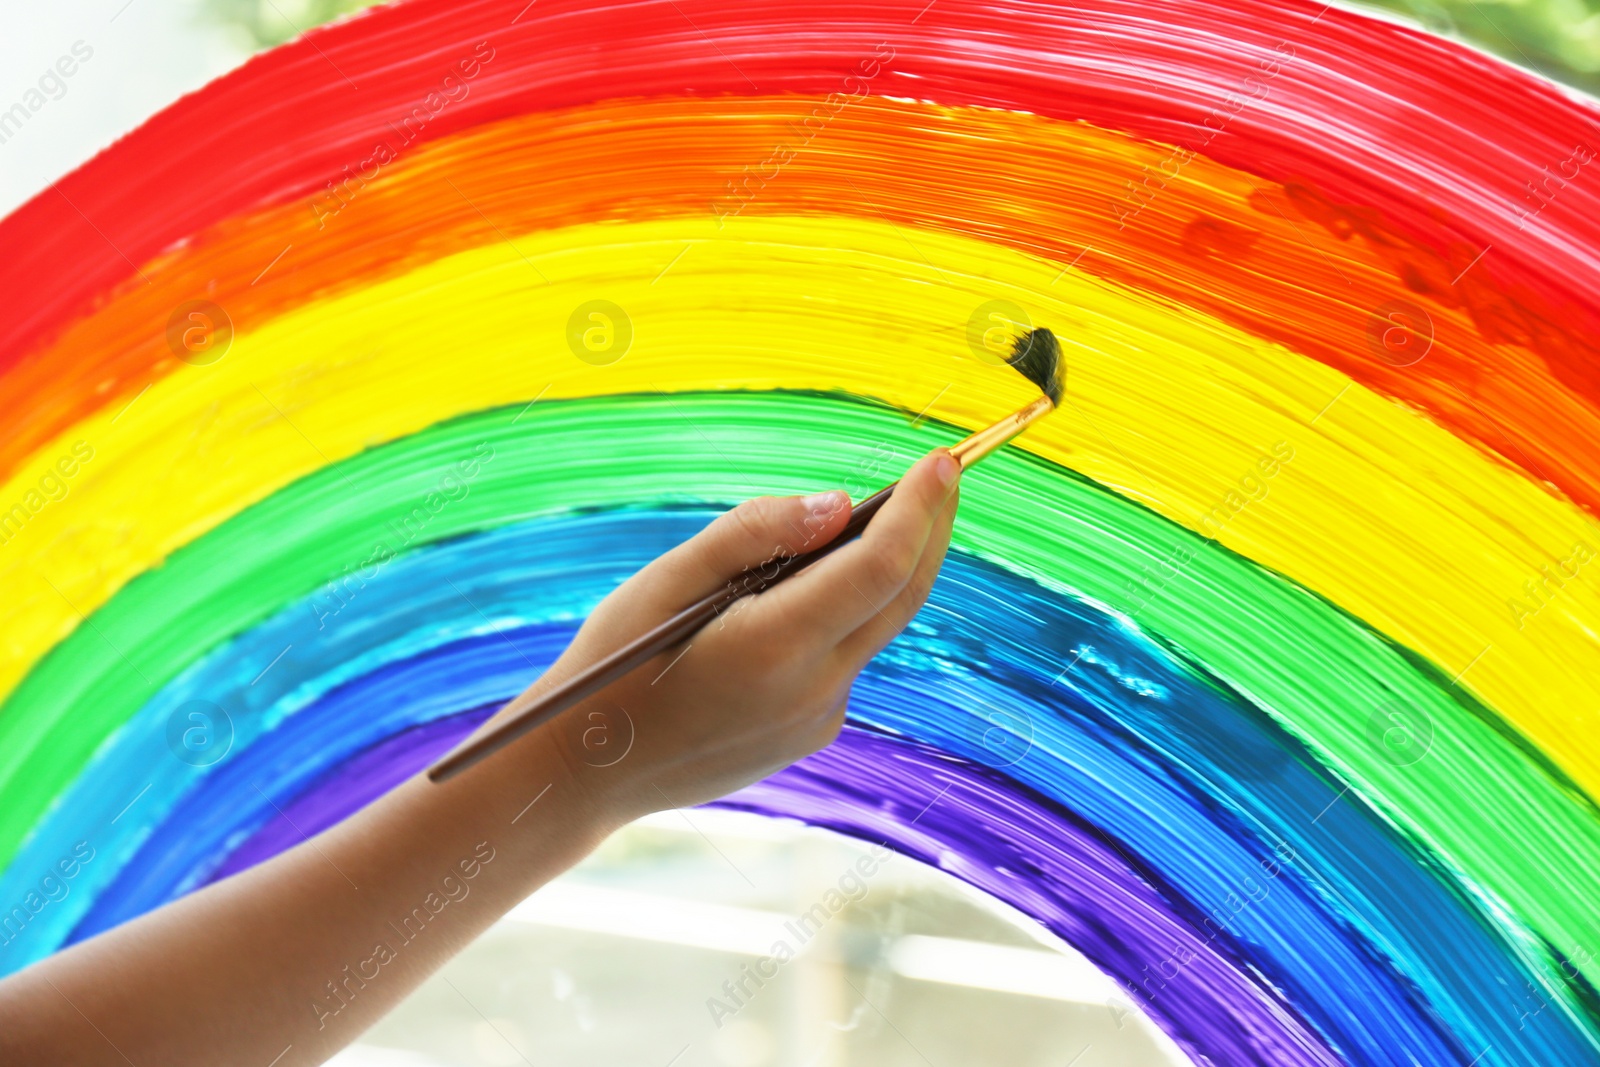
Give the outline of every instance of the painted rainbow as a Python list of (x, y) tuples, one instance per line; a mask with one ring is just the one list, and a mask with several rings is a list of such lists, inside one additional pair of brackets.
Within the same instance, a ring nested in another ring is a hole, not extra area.
[[(893, 842), (1020, 909), (1084, 951), (1199, 1064), (1599, 1064), (1600, 643), (1600, 207), (1595, 104), (1459, 45), (1341, 9), (1297, 0), (874, 1), (796, 6), (774, 0), (643, 0), (619, 5), (423, 0), (373, 10), (271, 52), (175, 105), (0, 223), (0, 409), (0, 698), (0, 966), (9, 971), (275, 853), (416, 772), (527, 682), (619, 579), (744, 496), (881, 485), (919, 453), (1020, 405), (1028, 386), (991, 356), (1019, 321), (1053, 327), (1071, 368), (1063, 410), (967, 477), (955, 547), (928, 608), (856, 687), (850, 726), (834, 747), (724, 802)], [(42, 892), (39, 878), (80, 849), (67, 894)]]

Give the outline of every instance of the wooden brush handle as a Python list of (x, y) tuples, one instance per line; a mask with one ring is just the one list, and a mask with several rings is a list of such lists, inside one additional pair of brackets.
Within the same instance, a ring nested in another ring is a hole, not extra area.
[(427, 770), (431, 781), (443, 782), (695, 634), (741, 598), (766, 590), (823, 558), (861, 534), (893, 492), (896, 483), (883, 488), (856, 505), (841, 532), (827, 544), (812, 551), (792, 556), (783, 556), (759, 568), (751, 568), (636, 639), (550, 689), (536, 695), (521, 694), (501, 710), (509, 716), (493, 729), (474, 737)]

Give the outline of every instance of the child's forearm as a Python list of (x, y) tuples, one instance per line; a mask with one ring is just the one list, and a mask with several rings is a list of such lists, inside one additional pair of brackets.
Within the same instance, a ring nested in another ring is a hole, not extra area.
[(588, 794), (556, 750), (553, 734), (540, 731), (469, 774), (440, 786), (417, 777), (336, 827), (263, 864), (56, 955), (0, 983), (0, 1062), (37, 1065), (256, 1064), (260, 1067), (319, 1063), (375, 1022), (446, 960), (539, 886), (587, 854), (624, 819)]

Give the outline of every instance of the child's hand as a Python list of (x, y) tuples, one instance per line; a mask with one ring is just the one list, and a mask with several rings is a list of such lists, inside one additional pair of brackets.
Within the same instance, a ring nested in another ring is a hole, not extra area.
[[(421, 773), (315, 838), (0, 980), (0, 1061), (43, 1065), (277, 1063), (315, 1065), (361, 1033), (459, 949), (539, 886), (579, 860), (618, 826), (651, 810), (702, 803), (754, 781), (829, 743), (837, 735), (854, 676), (921, 608), (947, 549), (956, 503), (957, 465), (942, 449), (915, 465), (860, 539), (767, 592), (745, 599), (699, 634), (457, 778), (437, 785)], [(628, 580), (598, 607), (566, 653), (535, 686), (548, 685), (611, 651), (775, 553), (801, 552), (828, 543), (849, 519), (848, 499), (838, 492), (817, 498), (767, 498), (742, 505)], [(427, 931), (410, 939), (394, 923), (397, 915)]]
[[(906, 625), (924, 603), (946, 552), (957, 503), (958, 463), (941, 448), (915, 464), (859, 540), (766, 592), (744, 598), (693, 638), (568, 711), (551, 724), (580, 788), (614, 817), (626, 820), (653, 810), (702, 803), (737, 789), (829, 744), (840, 731), (851, 686), (858, 672)], [(780, 554), (806, 552), (828, 543), (844, 526), (851, 510), (846, 493), (836, 491), (815, 496), (754, 499), (719, 517), (701, 533), (648, 565), (603, 600), (538, 687), (552, 684), (622, 645), (743, 572)]]
[[(277, 1063), (283, 1066), (320, 1064), (407, 995), (432, 971), (540, 885), (579, 860), (616, 827), (651, 810), (704, 802), (754, 781), (829, 743), (839, 731), (852, 680), (911, 618), (925, 600), (949, 542), (959, 467), (942, 449), (915, 465), (860, 539), (767, 592), (745, 599), (699, 634), (457, 778), (438, 785), (419, 774), (315, 838), (0, 980), (0, 1061), (43, 1065)], [(804, 551), (830, 542), (848, 520), (849, 501), (838, 492), (815, 498), (767, 498), (742, 505), (626, 582), (597, 608), (571, 646), (536, 686), (551, 684), (620, 646), (773, 554)], [(410, 939), (394, 923), (396, 915), (427, 930)]]

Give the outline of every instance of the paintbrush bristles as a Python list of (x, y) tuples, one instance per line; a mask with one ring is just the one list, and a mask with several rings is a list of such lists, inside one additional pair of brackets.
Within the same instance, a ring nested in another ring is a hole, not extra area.
[(1053, 405), (1059, 406), (1064, 390), (1059, 343), (1050, 330), (1043, 327), (1027, 331), (1015, 340), (1009, 364), (1035, 384), (1051, 401)]

